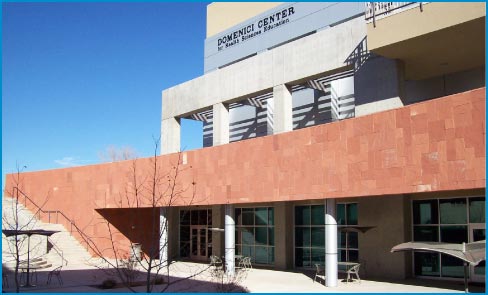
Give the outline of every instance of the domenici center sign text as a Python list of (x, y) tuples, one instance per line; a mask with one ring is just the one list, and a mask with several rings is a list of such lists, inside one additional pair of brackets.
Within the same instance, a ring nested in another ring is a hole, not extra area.
[(281, 26), (291, 21), (289, 17), (296, 13), (295, 12), (295, 8), (296, 7), (292, 6), (272, 14), (253, 22), (239, 29), (229, 33), (224, 34), (218, 38), (217, 46), (217, 50), (220, 51), (238, 44), (254, 37)]

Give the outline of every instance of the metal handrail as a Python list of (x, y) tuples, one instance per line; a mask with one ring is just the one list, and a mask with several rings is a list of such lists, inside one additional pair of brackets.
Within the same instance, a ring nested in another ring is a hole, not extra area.
[[(76, 224), (73, 220), (66, 216), (62, 211), (56, 210), (44, 210), (36, 203), (17, 187), (12, 188), (17, 192), (16, 197), (18, 202), (19, 198), (19, 192), (23, 197), (24, 195), (24, 206), (28, 207), (27, 206), (27, 200), (28, 200), (37, 208), (37, 212), (36, 213), (39, 219), (40, 219), (40, 213), (47, 214), (48, 214), (48, 219), (50, 224), (51, 218), (51, 214), (56, 214), (56, 223), (60, 223), (57, 221), (59, 220), (58, 216), (61, 215), (70, 225), (69, 232), (73, 234), (73, 226), (76, 230), (81, 236), (88, 237)], [(90, 249), (88, 242), (84, 247), (89, 251)]]
[(67, 264), (68, 266), (68, 259), (67, 261), (64, 257), (64, 254), (62, 250), (57, 247), (55, 243), (51, 240), (50, 240), (48, 236), (48, 239), (50, 242), (52, 246), (52, 249), (54, 249), (56, 253), (60, 256), (61, 256), (61, 259), (62, 263), (61, 263), (62, 265), (64, 261), (66, 266)]
[(404, 8), (410, 6), (415, 7), (413, 6), (419, 6), (422, 13), (423, 9), (423, 4), (429, 2), (366, 2), (365, 20), (368, 22), (373, 22), (373, 26), (376, 27), (376, 19), (384, 17), (400, 11)]

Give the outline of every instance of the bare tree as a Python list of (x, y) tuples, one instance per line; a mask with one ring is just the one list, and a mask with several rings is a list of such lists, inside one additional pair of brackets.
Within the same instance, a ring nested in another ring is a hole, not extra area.
[(113, 145), (110, 145), (106, 147), (105, 151), (101, 152), (99, 152), (99, 157), (102, 162), (112, 162), (128, 160), (136, 159), (138, 156), (136, 151), (133, 147), (129, 146), (127, 146), (117, 147)]
[(246, 279), (247, 275), (247, 269), (242, 268), (235, 271), (236, 272), (230, 273), (226, 272), (223, 267), (212, 267), (209, 273), (211, 282), (215, 283), (215, 288), (217, 292), (224, 293), (228, 293), (237, 292), (241, 293), (244, 292), (248, 292), (248, 290), (242, 286), (242, 282)]
[[(23, 180), (21, 172), (26, 166), (20, 168), (17, 164), (17, 171), (11, 179), (11, 183), (5, 188), (4, 197), (8, 196), (12, 197), (10, 205), (2, 208), (2, 229), (16, 232), (30, 230), (36, 226), (37, 222), (36, 216), (38, 216), (41, 209), (46, 203), (48, 201), (49, 193), (46, 197), (42, 205), (40, 206), (36, 205), (35, 211), (32, 216), (21, 213), (25, 209), (20, 203), (22, 196), (19, 192), (22, 190)], [(39, 249), (43, 239), (34, 239), (33, 243), (30, 247), (28, 242), (30, 238), (25, 235), (14, 234), (12, 237), (2, 237), (2, 239), (7, 239), (7, 249), (3, 249), (2, 252), (6, 250), (7, 257), (2, 256), (2, 265), (5, 261), (7, 265), (11, 263), (8, 259), (13, 259), (14, 267), (14, 274), (15, 290), (18, 294), (20, 290), (19, 271), (21, 264), (29, 263), (24, 259), (34, 252), (34, 257), (30, 257), (31, 260), (36, 258), (36, 255), (40, 255), (45, 254), (41, 248), (41, 253), (35, 253), (32, 249)]]
[[(139, 277), (144, 277), (145, 292), (149, 293), (155, 291), (155, 287), (163, 277), (165, 282), (157, 291), (162, 292), (166, 291), (170, 286), (193, 277), (207, 270), (208, 266), (191, 272), (183, 278), (171, 278), (170, 273), (171, 260), (166, 254), (169, 246), (168, 237), (169, 218), (165, 218), (161, 221), (159, 217), (161, 213), (167, 217), (171, 208), (178, 204), (190, 205), (194, 203), (196, 186), (195, 181), (185, 184), (181, 183), (180, 178), (183, 173), (189, 173), (192, 167), (184, 167), (182, 160), (182, 153), (178, 154), (176, 161), (169, 167), (163, 167), (161, 160), (158, 156), (159, 139), (154, 141), (154, 153), (145, 169), (141, 170), (140, 163), (142, 159), (133, 159), (125, 191), (115, 201), (120, 209), (132, 210), (125, 221), (128, 225), (138, 217), (135, 210), (145, 210), (150, 216), (151, 222), (145, 225), (144, 231), (148, 233), (146, 247), (142, 256), (135, 260), (137, 252), (136, 247), (130, 247), (130, 252), (125, 251), (129, 246), (120, 243), (120, 236), (124, 234), (116, 225), (112, 224), (110, 219), (103, 215), (102, 211), (98, 211), (102, 217), (101, 221), (104, 225), (108, 233), (109, 247), (104, 249), (100, 248), (93, 237), (80, 233), (80, 235), (97, 258), (101, 259), (103, 267), (107, 266), (118, 279), (132, 292), (137, 292), (134, 288), (134, 280)], [(115, 257), (111, 259), (106, 257)]]

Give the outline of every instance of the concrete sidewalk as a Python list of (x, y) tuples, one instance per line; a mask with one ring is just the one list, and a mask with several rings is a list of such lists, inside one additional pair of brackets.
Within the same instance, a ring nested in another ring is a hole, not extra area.
[[(339, 280), (338, 286), (334, 288), (324, 287), (323, 282), (313, 282), (313, 272), (290, 272), (261, 269), (252, 269), (244, 272), (239, 281), (240, 286), (232, 290), (237, 292), (282, 293), (366, 293), (371, 292), (380, 293), (411, 292), (430, 293), (434, 292), (447, 293), (464, 292), (462, 282), (455, 282), (411, 279), (397, 282), (382, 282), (370, 280), (363, 280), (346, 283)], [(22, 288), (20, 292), (65, 293), (102, 293), (131, 292), (126, 288), (102, 289), (95, 287), (111, 276), (107, 272), (92, 266), (80, 265), (70, 265), (64, 267), (61, 275), (64, 283), (61, 287), (54, 277), (50, 285), (46, 285), (47, 278), (49, 271), (38, 272), (37, 286), (32, 288)], [(177, 262), (171, 265), (171, 282), (193, 275), (195, 277), (170, 285), (166, 292), (217, 292), (222, 291), (222, 284), (218, 277), (212, 276), (210, 270), (206, 264), (183, 262)], [(9, 275), (9, 287), (3, 290), (9, 292), (15, 291), (13, 287), (13, 276)], [(484, 286), (470, 286), (470, 292), (484, 292)], [(145, 292), (145, 286), (134, 287), (137, 292)], [(160, 292), (165, 285), (158, 285), (153, 292)], [(143, 280), (142, 273), (140, 280)]]

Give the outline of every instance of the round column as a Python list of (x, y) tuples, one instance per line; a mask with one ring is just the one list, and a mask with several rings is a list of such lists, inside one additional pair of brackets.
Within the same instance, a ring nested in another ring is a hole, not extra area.
[(337, 287), (338, 283), (338, 266), (337, 243), (337, 238), (338, 230), (337, 232), (336, 209), (336, 204), (335, 199), (327, 199), (326, 202), (325, 227), (326, 241), (325, 250), (326, 270), (325, 268), (326, 284), (327, 287)]
[(234, 275), (235, 271), (235, 228), (234, 213), (233, 206), (228, 203), (225, 207), (225, 228), (224, 226), (225, 232), (225, 255), (226, 273), (229, 275)]

